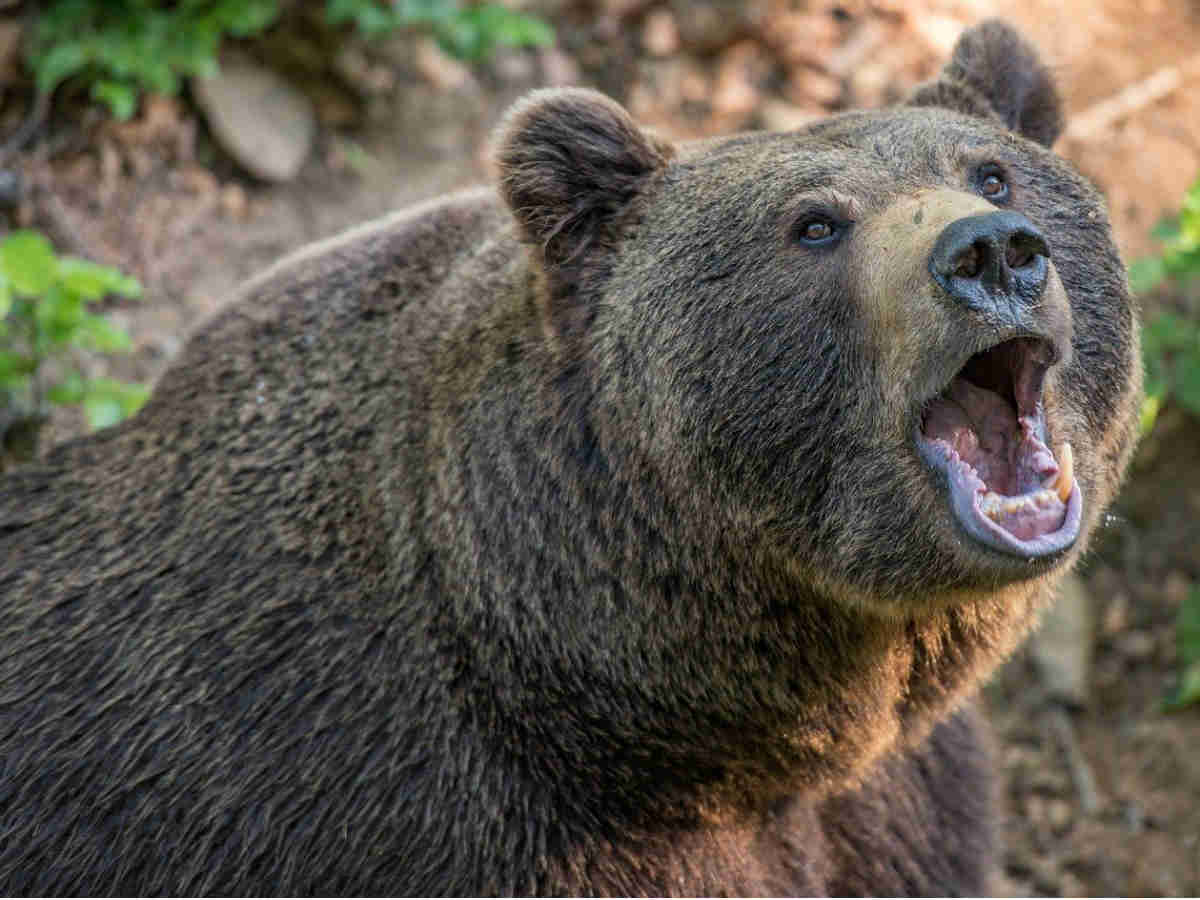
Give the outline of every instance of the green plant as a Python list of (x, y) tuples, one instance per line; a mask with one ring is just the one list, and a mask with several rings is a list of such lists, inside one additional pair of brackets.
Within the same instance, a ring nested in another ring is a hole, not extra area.
[[(143, 90), (173, 96), (185, 77), (207, 75), (216, 70), (219, 47), (226, 37), (250, 38), (272, 25), (288, 5), (277, 0), (50, 0), (38, 17), (27, 46), (26, 59), (35, 76), (38, 93), (48, 95), (69, 78), (87, 84), (92, 98), (107, 105), (117, 119), (131, 117)], [(326, 0), (325, 19), (331, 25), (351, 24), (366, 36), (375, 36), (403, 28), (422, 28), (431, 31), (447, 53), (472, 61), (483, 59), (498, 46), (545, 45), (553, 40), (553, 31), (542, 21), (494, 3), (464, 4), (448, 0)]]
[(103, 0), (51, 0), (38, 17), (27, 46), (27, 61), (35, 75), (37, 91), (47, 95), (73, 75), (90, 84), (91, 97), (108, 105), (114, 116), (122, 120), (132, 115), (142, 90), (168, 95), (177, 93), (183, 77), (213, 73), (220, 43), (228, 35), (244, 37), (259, 33), (278, 17), (280, 0)]
[(142, 292), (138, 282), (114, 269), (76, 258), (57, 256), (44, 236), (32, 231), (16, 231), (0, 242), (0, 399), (7, 398), (7, 419), (19, 425), (43, 418), (46, 404), (82, 406), (92, 429), (111, 425), (136, 411), (148, 396), (148, 388), (111, 379), (84, 377), (78, 364), (80, 352), (111, 353), (130, 350), (130, 338), (103, 318), (88, 311), (87, 306), (111, 294), (138, 298)]
[[(1200, 315), (1161, 309), (1146, 317), (1142, 334), (1142, 345), (1146, 379), (1146, 398), (1142, 410), (1142, 433), (1151, 429), (1162, 405), (1169, 400), (1196, 417), (1200, 417)], [(1135, 261), (1129, 271), (1131, 288), (1138, 294), (1148, 294), (1167, 282), (1174, 284), (1182, 297), (1190, 283), (1200, 280), (1200, 179), (1187, 191), (1179, 216), (1165, 222), (1154, 231), (1164, 245), (1160, 254)]]
[(1186, 596), (1178, 614), (1176, 629), (1177, 652), (1181, 668), (1180, 680), (1176, 691), (1167, 701), (1167, 709), (1177, 709), (1200, 702), (1200, 586), (1194, 586)]
[[(1159, 409), (1169, 400), (1190, 414), (1200, 418), (1200, 310), (1187, 300), (1190, 288), (1200, 282), (1200, 182), (1199, 178), (1186, 194), (1179, 215), (1155, 228), (1155, 236), (1164, 243), (1161, 254), (1136, 261), (1129, 271), (1131, 288), (1138, 294), (1148, 294), (1166, 283), (1172, 284), (1182, 306), (1191, 308), (1184, 312), (1160, 308), (1147, 318), (1142, 333), (1146, 396), (1142, 411), (1143, 434), (1152, 428)], [(1165, 704), (1167, 709), (1178, 709), (1200, 702), (1200, 589), (1199, 585), (1191, 588), (1180, 607), (1176, 624), (1177, 653), (1181, 669), (1178, 687)]]
[(368, 36), (384, 34), (400, 28), (421, 28), (430, 30), (442, 48), (451, 55), (471, 61), (483, 60), (499, 46), (517, 47), (550, 44), (554, 37), (552, 29), (542, 21), (496, 3), (461, 5), (453, 0), (327, 0), (326, 16), (332, 24), (352, 23), (359, 31)]

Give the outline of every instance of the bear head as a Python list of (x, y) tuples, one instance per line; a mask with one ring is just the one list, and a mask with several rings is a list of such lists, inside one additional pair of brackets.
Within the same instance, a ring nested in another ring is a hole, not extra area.
[(673, 147), (641, 130), (618, 104), (585, 89), (536, 92), (509, 114), (495, 142), (501, 191), (532, 254), (545, 332), (573, 386), (594, 405), (600, 443), (636, 461), (660, 485), (697, 547), (717, 540), (840, 601), (898, 615), (1047, 576), (1075, 560), (1113, 495), (1132, 446), (1139, 377), (1136, 316), (1103, 201), (1092, 185), (1049, 149), (1062, 127), (1061, 103), (1045, 66), (1011, 27), (990, 21), (965, 32), (941, 75), (896, 108), (842, 114), (787, 134), (748, 134)]

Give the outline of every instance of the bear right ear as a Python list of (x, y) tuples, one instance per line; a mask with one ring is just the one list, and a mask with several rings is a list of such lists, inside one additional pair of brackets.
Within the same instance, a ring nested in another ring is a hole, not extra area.
[(620, 105), (594, 90), (570, 88), (538, 90), (515, 104), (496, 130), (493, 153), (499, 172), (499, 191), (518, 223), (524, 240), (535, 247), (550, 287), (551, 321), (558, 331), (589, 318), (586, 311), (575, 308), (583, 261), (615, 245), (620, 215), (644, 187), (650, 177), (665, 166), (672, 149), (646, 135)]
[(917, 88), (907, 103), (917, 106), (941, 106), (965, 113), (999, 120), (1011, 130), (1048, 147), (1056, 140), (1063, 127), (1062, 103), (1051, 74), (1034, 49), (1013, 27), (999, 20), (989, 20), (965, 31), (958, 40), (951, 58), (937, 79)]

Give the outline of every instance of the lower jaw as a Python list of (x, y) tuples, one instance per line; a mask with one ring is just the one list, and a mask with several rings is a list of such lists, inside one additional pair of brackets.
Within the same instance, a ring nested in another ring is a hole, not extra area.
[(958, 522), (972, 539), (989, 548), (1008, 555), (1027, 560), (1057, 557), (1072, 548), (1077, 541), (1082, 520), (1083, 503), (1081, 490), (1076, 480), (1066, 501), (1063, 522), (1057, 530), (1025, 539), (1018, 538), (987, 517), (978, 507), (979, 494), (951, 489), (953, 511)]
[(1003, 555), (1032, 563), (1041, 560), (1052, 561), (1061, 557), (1075, 545), (1080, 532), (1083, 515), (1083, 495), (1077, 479), (1070, 476), (1071, 491), (1063, 501), (1063, 519), (1056, 529), (1024, 539), (1018, 537), (987, 516), (979, 506), (988, 489), (978, 479), (940, 452), (919, 431), (916, 436), (918, 448), (925, 460), (944, 481), (954, 519), (971, 543)]

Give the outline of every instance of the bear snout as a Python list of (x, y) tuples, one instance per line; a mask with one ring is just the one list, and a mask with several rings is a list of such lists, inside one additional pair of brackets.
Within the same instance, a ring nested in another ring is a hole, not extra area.
[(997, 211), (961, 217), (945, 227), (935, 242), (928, 265), (932, 277), (948, 296), (969, 309), (986, 314), (997, 323), (1014, 318), (1013, 324), (1021, 324), (1042, 296), (1047, 282), (1050, 252), (1046, 240), (1034, 225), (1023, 215), (1010, 211)]

